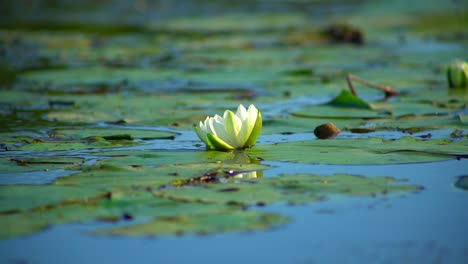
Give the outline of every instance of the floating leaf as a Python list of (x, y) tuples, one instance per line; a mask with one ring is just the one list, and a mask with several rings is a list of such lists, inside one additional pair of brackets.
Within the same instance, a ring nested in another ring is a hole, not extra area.
[(48, 207), (74, 203), (79, 203), (85, 201), (89, 201), (101, 198), (108, 194), (104, 192), (93, 189), (84, 188), (66, 187), (46, 185), (45, 186), (35, 185), (29, 186), (25, 185), (15, 186), (6, 186), (0, 185), (0, 212), (16, 211), (20, 211), (38, 208), (43, 208), (45, 211)]
[(131, 140), (136, 138), (145, 140), (152, 139), (174, 139), (176, 134), (170, 132), (151, 130), (124, 129), (110, 128), (80, 128), (78, 129), (58, 129), (54, 130), (49, 133), (53, 138), (68, 140), (81, 139), (85, 139), (95, 137), (101, 137), (107, 140)]
[(119, 165), (103, 161), (87, 169), (85, 168), (83, 173), (76, 174), (65, 178), (58, 179), (54, 184), (64, 186), (79, 186), (111, 191), (117, 189), (141, 188), (142, 189), (155, 189), (171, 184), (176, 181), (186, 180), (194, 177), (206, 175), (211, 175), (223, 178), (234, 173), (262, 170), (269, 167), (256, 164), (246, 164), (210, 163), (165, 164), (157, 167), (150, 167), (138, 165)]
[(160, 217), (146, 223), (109, 229), (95, 232), (99, 235), (139, 236), (162, 236), (173, 235), (196, 234), (204, 235), (213, 233), (253, 231), (267, 229), (288, 223), (289, 219), (280, 215), (271, 213), (265, 213), (246, 211), (238, 211), (230, 213), (220, 213), (212, 214), (190, 215), (191, 216), (182, 215), (175, 217)]
[(296, 175), (282, 175), (276, 178), (261, 179), (246, 181), (245, 182), (241, 179), (237, 182), (225, 184), (207, 184), (197, 188), (182, 188), (162, 190), (155, 192), (156, 197), (164, 197), (184, 202), (197, 201), (201, 201), (205, 203), (216, 203), (250, 205), (261, 205), (281, 202), (296, 203), (304, 203), (319, 200), (330, 195), (340, 194), (347, 195), (365, 195), (374, 196), (378, 194), (384, 194), (395, 191), (415, 191), (420, 190), (420, 186), (400, 185), (395, 184), (395, 179), (388, 177), (368, 177), (340, 174), (329, 176), (323, 176), (307, 174), (298, 174)]
[[(182, 214), (189, 217), (192, 215), (207, 214), (225, 214), (242, 210), (237, 206), (212, 205), (192, 203), (180, 203), (165, 199), (153, 197), (149, 192), (120, 192), (116, 191), (107, 197), (102, 199), (77, 201), (73, 203), (62, 203), (55, 206), (43, 207), (25, 211), (4, 214), (0, 214), (0, 223), (3, 227), (0, 231), (0, 238), (10, 238), (33, 233), (53, 225), (79, 222), (100, 221), (109, 222), (130, 221), (135, 218), (170, 217), (178, 217)], [(67, 187), (60, 187), (72, 190), (74, 188)]]
[(153, 167), (166, 164), (198, 163), (237, 164), (241, 166), (244, 164), (260, 164), (260, 161), (250, 157), (241, 151), (226, 152), (212, 151), (185, 151), (181, 150), (173, 151), (133, 150), (120, 150), (116, 151), (111, 151), (96, 153), (93, 155), (100, 156), (104, 155), (107, 157), (113, 157), (101, 162), (105, 164), (121, 166), (121, 165), (138, 166), (148, 166)]
[(304, 132), (312, 132), (318, 126), (328, 121), (332, 121), (338, 127), (343, 130), (346, 127), (352, 127), (361, 126), (366, 124), (366, 120), (362, 119), (343, 119), (321, 118), (315, 118), (308, 116), (302, 117), (294, 116), (282, 117), (278, 116), (263, 122), (262, 134), (288, 134)]
[(22, 172), (33, 171), (38, 171), (42, 170), (45, 171), (55, 169), (79, 169), (84, 161), (84, 158), (72, 157), (59, 157), (53, 156), (51, 157), (46, 157), (24, 158), (19, 157), (17, 158), (0, 158), (0, 173)]
[(281, 143), (270, 145), (260, 145), (245, 152), (253, 157), (261, 157), (267, 160), (287, 161), (294, 162), (321, 164), (390, 164), (446, 160), (454, 157), (458, 155), (467, 155), (467, 140), (452, 142), (449, 140), (432, 140), (424, 141), (408, 137), (392, 141), (385, 141), (379, 138), (361, 139), (337, 139), (305, 141)]
[(18, 150), (30, 150), (41, 151), (46, 150), (50, 151), (69, 150), (78, 150), (94, 148), (113, 148), (127, 146), (133, 146), (141, 144), (135, 141), (125, 140), (116, 140), (110, 141), (103, 138), (95, 138), (89, 141), (63, 141), (65, 142), (57, 141), (40, 141), (32, 142), (23, 146), (16, 148), (11, 149)]
[(458, 128), (467, 127), (462, 123), (461, 119), (454, 116), (421, 116), (410, 115), (406, 116), (403, 116), (399, 118), (391, 119), (369, 120), (365, 126), (369, 128), (373, 128), (379, 130), (392, 130), (415, 131), (421, 131), (438, 129), (445, 128)]

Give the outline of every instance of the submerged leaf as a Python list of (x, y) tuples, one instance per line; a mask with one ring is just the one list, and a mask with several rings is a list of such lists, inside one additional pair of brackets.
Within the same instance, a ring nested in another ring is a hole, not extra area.
[(455, 183), (455, 187), (459, 188), (463, 190), (468, 191), (468, 176), (466, 175), (458, 177), (457, 181)]

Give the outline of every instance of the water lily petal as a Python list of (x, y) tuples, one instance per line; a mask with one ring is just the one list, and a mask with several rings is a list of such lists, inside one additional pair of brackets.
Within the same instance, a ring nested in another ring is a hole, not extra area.
[(242, 126), (240, 131), (239, 132), (238, 137), (241, 143), (240, 146), (244, 147), (251, 133), (254, 126), (255, 120), (257, 116), (257, 114), (253, 115), (253, 119), (251, 119), (249, 115), (250, 114), (249, 112), (253, 112), (257, 109), (254, 106), (253, 109), (250, 105), (249, 110), (250, 111), (248, 111), (241, 105), (240, 105), (237, 112), (239, 117), (242, 121)]
[(211, 134), (213, 134), (217, 136), (217, 137), (221, 139), (225, 142), (229, 144), (233, 143), (229, 140), (230, 136), (226, 131), (226, 122), (225, 118), (220, 117), (219, 115), (215, 115), (214, 119), (212, 123), (213, 130)]
[(216, 118), (216, 115), (213, 119), (213, 117), (210, 117), (207, 121), (207, 128), (208, 134), (212, 134), (217, 135), (216, 128), (215, 129), (215, 124), (219, 122), (215, 122)]
[[(262, 117), (260, 111), (257, 110), (257, 115), (255, 123), (249, 137), (243, 146), (244, 148), (254, 146), (260, 134), (262, 127)], [(249, 109), (250, 111), (250, 106)]]
[(207, 134), (207, 140), (210, 146), (210, 148), (218, 150), (226, 151), (230, 150), (234, 150), (235, 148), (225, 142), (214, 134)]
[(236, 112), (236, 116), (242, 120), (242, 121), (246, 120), (248, 116), (247, 111), (243, 105), (241, 104), (240, 104)]
[(245, 137), (248, 137), (245, 140), (247, 141), (250, 136), (255, 125), (259, 110), (255, 107), (256, 106), (250, 105), (247, 111), (247, 116), (248, 114), (246, 121), (245, 121), (247, 128), (246, 132)]
[(200, 121), (199, 125), (194, 128), (197, 135), (207, 146), (208, 144), (208, 142), (206, 138), (207, 133), (206, 128), (202, 122)]
[(239, 132), (241, 131), (242, 125), (243, 125), (241, 120), (234, 113), (230, 111), (226, 111), (225, 113), (226, 131), (226, 137), (224, 138), (226, 142), (237, 148), (242, 147), (243, 143), (244, 143), (243, 139), (239, 137)]

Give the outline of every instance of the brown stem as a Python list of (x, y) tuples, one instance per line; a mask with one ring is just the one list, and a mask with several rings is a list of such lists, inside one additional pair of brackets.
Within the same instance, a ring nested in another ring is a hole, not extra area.
[(399, 94), (399, 92), (391, 88), (391, 87), (378, 84), (370, 82), (355, 75), (351, 74), (347, 74), (346, 77), (349, 87), (352, 93), (357, 96), (354, 86), (352, 83), (353, 79), (354, 80), (370, 87), (375, 88), (381, 90), (385, 92), (385, 99), (387, 99), (395, 95)]
[(354, 96), (358, 96), (353, 83), (352, 82), (351, 75), (349, 74), (347, 74), (346, 77), (347, 82), (349, 87), (351, 91)]

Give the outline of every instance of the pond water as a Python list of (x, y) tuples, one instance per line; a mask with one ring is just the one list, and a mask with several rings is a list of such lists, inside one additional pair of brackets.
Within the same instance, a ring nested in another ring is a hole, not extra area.
[[(8, 1), (0, 12), (0, 211), (0, 263), (131, 263), (243, 263), (465, 263), (468, 258), (467, 210), (468, 194), (465, 180), (468, 175), (467, 88), (449, 89), (445, 69), (455, 59), (467, 60), (466, 4), (455, 1), (267, 1), (148, 1), (84, 1), (81, 6), (72, 1), (62, 0), (49, 2)], [(228, 152), (207, 149), (192, 127), (210, 116), (236, 109), (239, 104), (254, 105), (262, 112), (263, 128), (255, 147)], [(341, 131), (335, 138), (323, 140), (316, 138), (314, 128), (332, 121)], [(357, 95), (348, 91), (347, 74), (353, 74)], [(389, 97), (377, 88), (389, 87), (398, 93)]]
[(294, 221), (286, 227), (282, 227), (267, 231), (235, 234), (221, 234), (210, 236), (197, 236), (145, 238), (92, 237), (88, 233), (97, 228), (101, 228), (107, 224), (78, 224), (54, 227), (36, 235), (0, 242), (1, 258), (3, 263), (43, 263), (58, 262), (77, 263), (102, 261), (120, 263), (135, 261), (143, 263), (174, 263), (197, 262), (216, 263), (220, 261), (227, 263), (252, 262), (291, 263), (336, 263), (340, 262), (355, 263), (369, 262), (378, 263), (463, 263), (467, 256), (468, 242), (466, 234), (463, 230), (468, 220), (468, 213), (464, 209), (466, 205), (466, 193), (453, 187), (453, 182), (457, 177), (465, 173), (468, 164), (467, 160), (452, 160), (440, 162), (413, 164), (366, 166), (308, 165), (274, 164), (277, 168), (265, 172), (265, 177), (285, 172), (301, 172), (311, 170), (316, 173), (327, 174), (343, 172), (369, 176), (386, 175), (408, 179), (411, 183), (425, 185), (425, 190), (419, 193), (377, 198), (349, 198), (338, 196), (313, 204), (293, 206), (281, 204), (266, 207), (262, 210), (278, 212), (292, 217)]

